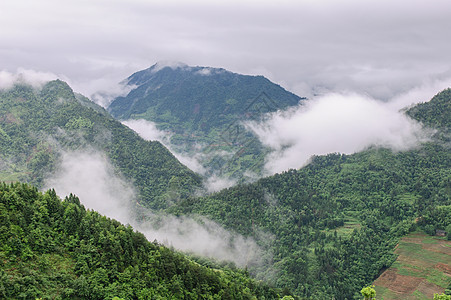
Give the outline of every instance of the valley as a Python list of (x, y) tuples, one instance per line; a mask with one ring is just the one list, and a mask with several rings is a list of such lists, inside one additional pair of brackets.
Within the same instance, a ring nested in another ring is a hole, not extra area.
[[(25, 295), (65, 295), (76, 298), (78, 284), (84, 284), (87, 295), (97, 300), (111, 295), (139, 298), (138, 286), (148, 286), (151, 279), (163, 264), (150, 257), (135, 262), (116, 260), (113, 251), (142, 251), (135, 247), (156, 247), (167, 254), (170, 262), (187, 259), (186, 264), (220, 271), (239, 278), (232, 289), (235, 296), (223, 296), (232, 293), (225, 283), (218, 283), (221, 288), (194, 287), (189, 281), (192, 275), (178, 269), (175, 263), (172, 277), (164, 279), (147, 293), (168, 297), (188, 298), (212, 292), (211, 297), (276, 298), (291, 295), (300, 299), (351, 299), (360, 297), (360, 290), (375, 280), (383, 269), (389, 269), (375, 283), (379, 294), (389, 296), (403, 291), (391, 291), (390, 280), (407, 279), (416, 268), (413, 264), (403, 267), (397, 255), (409, 247), (406, 236), (420, 229), (432, 235), (437, 229), (449, 232), (451, 213), (451, 153), (449, 143), (449, 116), (451, 112), (451, 89), (443, 90), (427, 102), (408, 109), (404, 112), (427, 128), (430, 136), (415, 147), (400, 151), (374, 144), (354, 154), (331, 153), (313, 156), (307, 165), (265, 177), (257, 177), (249, 183), (238, 179), (234, 185), (211, 194), (205, 186), (205, 178), (215, 173), (197, 174), (184, 165), (159, 141), (147, 141), (109, 115), (106, 110), (73, 91), (66, 83), (57, 80), (36, 88), (22, 84), (0, 92), (0, 133), (2, 196), (2, 239), (4, 246), (0, 252), (3, 258), (0, 293), (13, 296), (16, 289)], [(150, 243), (140, 234), (140, 246), (123, 244), (112, 246), (104, 237), (115, 234), (105, 229), (101, 236), (76, 225), (86, 216), (92, 226), (116, 227), (125, 230), (119, 222), (100, 216), (82, 205), (96, 203), (101, 209), (120, 210), (116, 218), (144, 232), (150, 241), (157, 236), (163, 240)], [(446, 256), (435, 273), (428, 274), (408, 291), (430, 297), (433, 283), (439, 293), (449, 289), (447, 275), (436, 273), (446, 269)], [(45, 259), (60, 263), (65, 281), (39, 276), (31, 271)], [(251, 165), (264, 162), (265, 150), (261, 147), (257, 156), (240, 156), (229, 168), (245, 171), (244, 157)], [(134, 84), (150, 81), (145, 75), (180, 76), (172, 70), (151, 71), (155, 66), (129, 81)], [(93, 247), (104, 253), (81, 269), (80, 253)], [(84, 197), (61, 195), (61, 200), (55, 195), (64, 183), (69, 191), (78, 184)], [(127, 269), (153, 266), (138, 271), (137, 281), (129, 286), (122, 279)], [(44, 241), (37, 242), (32, 228), (39, 228), (56, 247), (42, 248)], [(206, 142), (225, 126), (218, 123), (204, 132)], [(157, 243), (168, 246), (188, 244), (190, 240), (196, 240), (180, 254)], [(177, 111), (177, 103), (153, 98), (167, 109)], [(189, 120), (180, 115), (174, 126), (188, 127)], [(125, 118), (143, 116), (130, 107)], [(25, 277), (33, 280), (35, 289), (26, 289)], [(34, 205), (42, 208), (27, 208), (26, 199), (35, 199)], [(214, 118), (216, 112), (206, 110), (202, 118)], [(112, 106), (118, 119), (124, 106)], [(33, 187), (14, 182), (27, 182), (44, 191), (42, 195)], [(122, 105), (139, 101), (119, 98)], [(239, 113), (222, 116), (232, 121)], [(191, 73), (205, 70), (201, 68), (182, 71)], [(181, 289), (172, 289), (176, 282), (181, 282)], [(42, 216), (33, 216), (32, 211), (42, 211)], [(236, 268), (236, 264), (247, 269), (244, 273)], [(285, 106), (293, 105), (302, 98), (294, 97), (294, 102)], [(429, 246), (435, 241), (424, 237)], [(199, 272), (194, 266), (188, 273)], [(22, 246), (14, 249), (17, 240)], [(221, 74), (227, 71), (210, 70)], [(160, 112), (153, 116), (166, 116)], [(140, 105), (149, 108), (153, 104)], [(182, 146), (185, 142), (177, 137)]]

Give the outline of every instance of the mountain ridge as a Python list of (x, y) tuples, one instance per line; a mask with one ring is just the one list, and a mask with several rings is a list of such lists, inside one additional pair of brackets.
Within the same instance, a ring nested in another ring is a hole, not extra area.
[[(264, 114), (297, 105), (304, 99), (286, 90), (262, 76), (243, 75), (218, 68), (202, 67), (190, 67), (185, 65), (163, 66), (156, 64), (147, 69), (135, 73), (127, 78), (126, 83), (133, 88), (126, 96), (116, 97), (108, 107), (108, 111), (118, 120), (143, 119), (155, 123), (157, 128), (170, 133), (170, 141), (178, 151), (191, 156), (201, 153), (203, 157), (202, 164), (208, 171), (206, 177), (219, 172), (238, 179), (256, 162), (255, 172), (260, 174), (262, 167), (262, 155), (265, 150), (258, 138), (244, 128), (240, 122), (251, 120), (259, 120)], [(225, 153), (238, 159), (229, 164), (219, 155), (211, 153)], [(237, 152), (241, 155), (234, 156)]]

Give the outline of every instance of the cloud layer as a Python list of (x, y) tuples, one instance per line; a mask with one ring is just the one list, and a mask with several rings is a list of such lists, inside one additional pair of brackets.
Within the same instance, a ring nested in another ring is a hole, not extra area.
[(19, 83), (31, 85), (36, 88), (40, 87), (47, 82), (58, 78), (58, 76), (52, 73), (40, 72), (33, 70), (28, 70), (19, 68), (15, 73), (0, 70), (0, 89), (7, 89), (11, 88), (15, 84)]
[(80, 198), (83, 205), (109, 217), (116, 219), (124, 223), (130, 223), (132, 218), (131, 208), (132, 202), (135, 197), (133, 188), (123, 179), (119, 175), (115, 173), (113, 168), (105, 156), (98, 152), (92, 151), (67, 152), (63, 153), (62, 160), (57, 172), (55, 173), (45, 181), (45, 189), (54, 188), (58, 195), (64, 197), (71, 193), (76, 195)]
[(259, 123), (251, 122), (246, 124), (260, 139), (264, 145), (274, 150), (266, 159), (265, 167), (268, 174), (279, 172), (292, 168), (298, 168), (306, 164), (311, 156), (337, 152), (350, 154), (362, 150), (373, 145), (387, 147), (397, 150), (404, 150), (414, 147), (427, 138), (427, 135), (419, 124), (410, 119), (393, 107), (392, 103), (388, 104), (368, 97), (356, 94), (330, 94), (319, 97), (289, 111), (274, 113), (264, 122)]
[[(155, 213), (140, 207), (140, 218), (135, 218), (137, 213), (134, 209), (136, 200), (134, 188), (116, 172), (105, 155), (97, 151), (91, 150), (87, 151), (63, 152), (60, 166), (56, 172), (45, 181), (45, 189), (53, 188), (61, 198), (72, 193), (78, 196), (82, 204), (87, 208), (95, 210), (102, 214), (120, 221), (125, 224), (129, 224), (144, 234), (151, 241), (155, 240), (168, 246), (172, 246), (179, 250), (210, 257), (222, 261), (231, 261), (240, 267), (267, 264), (262, 258), (263, 251), (252, 238), (247, 238), (235, 233), (226, 230), (218, 224), (203, 217), (198, 217), (196, 220), (187, 216), (179, 217)], [(136, 219), (147, 220), (138, 222)]]
[(50, 0), (35, 2), (24, 0), (5, 0), (0, 2), (0, 67), (11, 71), (20, 67), (61, 74), (71, 79), (74, 89), (88, 96), (100, 90), (107, 90), (134, 72), (148, 67), (158, 61), (181, 61), (191, 65), (222, 67), (232, 71), (247, 74), (261, 74), (304, 97), (331, 91), (353, 90), (359, 93), (367, 93), (373, 97), (386, 99), (410, 89), (428, 79), (438, 79), (451, 76), (451, 41), (447, 38), (450, 21), (451, 2), (447, 0), (435, 0), (433, 4), (426, 0), (375, 0), (363, 1), (353, 0), (335, 1), (285, 0), (275, 3), (271, 1), (167, 1), (161, 2), (137, 0), (65, 2)]
[(181, 153), (175, 150), (172, 146), (170, 142), (170, 134), (166, 132), (159, 130), (153, 122), (142, 119), (136, 120), (129, 119), (122, 122), (125, 125), (140, 135), (143, 139), (151, 141), (158, 141), (160, 142), (171, 151), (171, 152), (179, 161), (190, 169), (200, 174), (204, 174), (206, 171), (200, 162), (200, 154), (192, 156), (188, 156)]

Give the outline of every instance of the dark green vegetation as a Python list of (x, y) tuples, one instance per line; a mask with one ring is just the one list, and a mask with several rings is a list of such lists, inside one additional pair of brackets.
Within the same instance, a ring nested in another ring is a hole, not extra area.
[[(269, 237), (263, 243), (273, 258), (273, 264), (267, 266), (249, 267), (249, 271), (260, 279), (267, 280), (279, 288), (290, 290), (302, 297), (314, 299), (349, 299), (361, 297), (359, 292), (395, 261), (394, 248), (401, 236), (418, 227), (433, 235), (437, 229), (450, 231), (451, 187), (451, 152), (449, 140), (450, 90), (445, 90), (427, 103), (419, 105), (407, 111), (409, 115), (438, 131), (432, 140), (411, 151), (401, 152), (374, 148), (352, 155), (332, 154), (314, 157), (311, 164), (301, 170), (292, 170), (263, 179), (251, 184), (238, 186), (204, 197), (189, 196), (200, 184), (200, 178), (184, 167), (159, 143), (146, 142), (107, 115), (105, 111), (73, 93), (67, 85), (55, 80), (38, 91), (25, 86), (17, 86), (11, 90), (0, 93), (0, 131), (1, 179), (10, 181), (23, 180), (40, 185), (47, 172), (52, 172), (58, 163), (61, 149), (65, 151), (89, 147), (104, 151), (119, 171), (135, 184), (140, 193), (140, 200), (153, 208), (162, 208), (177, 215), (198, 214), (207, 216), (231, 230), (258, 240), (261, 236)], [(86, 262), (91, 274), (105, 278), (100, 272), (107, 272), (108, 282), (115, 283), (109, 272), (122, 271), (123, 264), (115, 260), (113, 248), (102, 241), (93, 253), (112, 252), (110, 270), (100, 263), (98, 269)], [(70, 263), (66, 258), (75, 259), (72, 253), (78, 253), (73, 246), (62, 241), (59, 245), (70, 247), (54, 257), (43, 252), (51, 262), (48, 267), (61, 261), (60, 270), (70, 270)], [(15, 262), (10, 262), (11, 252), (6, 252), (3, 264), (10, 264), (2, 270), (14, 272), (19, 268), (14, 263), (27, 263), (30, 270), (39, 270), (33, 259), (29, 259), (21, 252)], [(31, 241), (31, 227), (24, 228), (22, 233), (9, 225), (4, 236), (16, 235), (25, 245)], [(74, 272), (67, 271), (69, 278), (85, 278), (88, 292), (93, 293), (97, 291), (88, 279), (88, 273), (79, 273), (75, 263)], [(70, 202), (80, 207), (73, 197), (63, 203), (63, 218), (60, 223), (70, 222), (72, 208), (65, 214)], [(66, 240), (79, 240), (82, 250), (81, 233), (67, 228)], [(24, 221), (40, 209), (26, 210)], [(27, 277), (28, 286), (40, 287), (41, 281), (30, 281)], [(63, 285), (68, 294), (76, 292), (72, 285)], [(65, 282), (62, 274), (51, 285), (57, 285), (58, 280)], [(173, 200), (174, 205), (168, 207), (168, 200)], [(30, 245), (31, 254), (38, 251)], [(45, 290), (58, 290), (48, 285)], [(142, 279), (135, 273), (131, 278)], [(86, 216), (93, 215), (97, 214), (86, 211)], [(37, 234), (47, 239), (48, 234)], [(57, 236), (62, 230), (51, 233)], [(10, 212), (9, 207), (0, 210)], [(180, 274), (180, 280), (184, 282), (185, 278)], [(18, 272), (17, 277), (27, 274)]]
[(61, 81), (52, 81), (39, 90), (23, 85), (17, 85), (10, 90), (0, 91), (0, 180), (9, 181), (25, 181), (41, 186), (45, 177), (54, 170), (58, 164), (62, 151), (85, 150), (93, 149), (105, 153), (116, 168), (117, 172), (121, 173), (138, 188), (140, 202), (154, 208), (164, 207), (169, 197), (184, 197), (200, 186), (200, 177), (181, 164), (161, 143), (145, 141), (131, 130), (109, 116), (107, 112), (81, 95), (76, 95), (67, 84)]
[[(396, 152), (386, 149), (372, 149), (351, 155), (332, 154), (315, 157), (311, 164), (299, 170), (292, 170), (263, 179), (249, 185), (239, 185), (201, 199), (188, 199), (171, 208), (172, 212), (178, 214), (203, 214), (242, 234), (258, 237), (258, 231), (270, 232), (274, 237), (271, 249), (274, 255), (274, 268), (278, 272), (274, 279), (270, 275), (273, 269), (256, 270), (257, 276), (272, 279), (276, 286), (293, 290), (295, 294), (316, 299), (349, 299), (360, 296), (359, 291), (373, 281), (384, 268), (388, 268), (397, 257), (392, 253), (399, 238), (418, 226), (431, 232), (448, 227), (451, 221), (451, 152), (445, 131), (440, 131), (444, 134), (436, 135), (435, 140), (424, 144), (417, 149), (404, 152)], [(421, 105), (408, 112), (413, 115), (419, 114), (422, 122), (438, 129), (449, 129), (446, 122), (451, 114), (450, 105), (450, 91), (446, 90), (433, 98), (429, 103)]]
[(425, 124), (441, 130), (449, 132), (451, 127), (451, 118), (449, 114), (451, 110), (451, 89), (448, 88), (435, 96), (432, 101), (416, 105), (408, 111), (408, 115), (424, 123)]
[[(183, 66), (160, 68), (158, 64), (132, 75), (127, 80), (128, 84), (136, 87), (127, 96), (116, 98), (111, 104), (108, 109), (115, 118), (122, 119), (145, 119), (156, 123), (158, 128), (169, 131), (172, 135), (171, 142), (175, 145), (179, 145), (181, 150), (190, 153), (197, 153), (195, 145), (202, 144), (204, 153), (210, 155), (202, 163), (208, 168), (239, 178), (246, 171), (260, 172), (263, 163), (262, 146), (258, 140), (250, 134), (246, 132), (239, 122), (246, 120), (254, 120), (260, 118), (263, 113), (275, 111), (299, 104), (301, 98), (285, 90), (262, 76), (247, 76), (234, 73), (221, 69)], [(220, 156), (212, 155), (218, 151), (226, 151), (232, 154), (240, 153), (232, 159), (225, 160)]]
[(277, 292), (249, 278), (245, 272), (231, 269), (214, 269), (202, 266), (186, 257), (156, 243), (149, 243), (142, 234), (134, 231), (130, 226), (125, 226), (114, 220), (104, 217), (93, 211), (85, 210), (76, 196), (71, 195), (61, 201), (52, 189), (42, 194), (35, 188), (28, 185), (17, 183), (8, 185), (3, 183), (0, 187), (0, 299), (111, 299), (116, 296), (125, 299), (257, 299), (279, 299)]

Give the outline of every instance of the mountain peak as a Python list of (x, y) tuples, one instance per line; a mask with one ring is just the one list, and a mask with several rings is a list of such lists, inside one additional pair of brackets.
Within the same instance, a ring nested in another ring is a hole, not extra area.
[(186, 64), (182, 62), (176, 61), (164, 60), (166, 61), (159, 61), (153, 65), (148, 69), (146, 69), (152, 73), (155, 73), (165, 68), (169, 68), (173, 70), (182, 69), (187, 69), (191, 68)]
[(173, 76), (169, 74), (178, 74), (183, 77), (200, 75), (203, 76), (226, 74), (241, 76), (245, 76), (228, 71), (222, 68), (218, 68), (199, 66), (190, 66), (184, 63), (176, 61), (159, 61), (147, 69), (137, 72), (128, 77), (125, 82), (129, 85), (139, 86), (148, 83), (148, 81), (153, 79), (159, 76)]
[[(191, 119), (195, 123), (193, 128), (211, 128), (211, 118), (217, 120), (225, 115), (232, 114), (236, 115), (243, 114), (247, 107), (263, 92), (269, 96), (274, 104), (269, 110), (273, 111), (298, 104), (301, 98), (285, 90), (281, 87), (262, 76), (253, 76), (234, 73), (221, 68), (191, 66), (178, 62), (159, 62), (149, 68), (135, 73), (127, 78), (127, 85), (135, 87), (124, 97), (118, 97), (109, 105), (109, 111), (117, 118), (125, 119), (142, 117), (148, 110), (153, 116), (149, 121), (158, 122), (165, 114), (170, 118), (175, 117), (178, 123)], [(232, 106), (228, 103), (236, 103)]]

